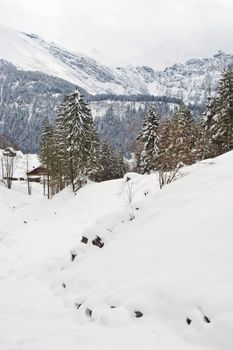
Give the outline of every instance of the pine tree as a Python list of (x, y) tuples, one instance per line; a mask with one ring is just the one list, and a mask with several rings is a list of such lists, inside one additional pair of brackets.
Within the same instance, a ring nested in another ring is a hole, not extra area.
[[(59, 113), (59, 128), (58, 135), (63, 138), (60, 145), (64, 149), (68, 164), (68, 170), (69, 178), (72, 184), (74, 191), (81, 186), (87, 177), (92, 177), (96, 171), (98, 160), (98, 156), (99, 140), (97, 132), (94, 125), (90, 110), (77, 88), (74, 92), (66, 96), (63, 103), (60, 108)], [(61, 158), (65, 158), (63, 154)]]
[(158, 155), (156, 159), (156, 165), (157, 170), (165, 172), (167, 172), (171, 170), (176, 166), (172, 163), (174, 163), (173, 156), (171, 133), (171, 126), (172, 124), (170, 119), (167, 116), (163, 117), (160, 124), (159, 129), (158, 136), (159, 134), (158, 147)]
[(123, 178), (124, 175), (126, 171), (126, 166), (124, 160), (124, 159), (121, 153), (117, 152), (115, 152), (115, 169), (114, 178)]
[(46, 118), (42, 126), (41, 146), (40, 153), (40, 159), (42, 164), (48, 171), (48, 197), (49, 199), (50, 195), (56, 193), (59, 188), (58, 176), (57, 155), (57, 149), (55, 139), (55, 131), (53, 126), (49, 123), (47, 119)]
[(113, 179), (114, 177), (115, 166), (114, 161), (114, 156), (113, 151), (108, 142), (105, 141), (101, 146), (100, 165), (101, 163), (100, 181), (104, 181)]
[(54, 177), (56, 173), (56, 153), (55, 146), (54, 133), (54, 129), (46, 118), (42, 126), (41, 146), (40, 153), (40, 159), (43, 165), (47, 168), (49, 172), (51, 177)]
[(137, 138), (138, 148), (142, 150), (138, 156), (138, 166), (139, 172), (143, 174), (148, 173), (155, 169), (156, 165), (155, 164), (155, 160), (157, 156), (158, 150), (158, 138), (159, 116), (158, 111), (154, 107), (150, 107), (149, 111), (145, 113), (144, 118), (142, 123), (142, 127)]
[(171, 143), (170, 147), (172, 151), (171, 158), (171, 163), (175, 166), (189, 165), (193, 163), (195, 159), (195, 152), (194, 147), (195, 143), (195, 139), (193, 134), (194, 130), (194, 122), (191, 113), (185, 105), (181, 104), (179, 108), (175, 113), (172, 121), (172, 125), (170, 139), (171, 137)]
[(84, 175), (91, 180), (96, 181), (101, 171), (100, 155), (101, 149), (99, 136), (93, 124), (93, 133), (90, 146), (90, 149), (88, 153), (85, 169)]
[(65, 187), (67, 182), (69, 182), (69, 161), (67, 152), (68, 146), (67, 140), (67, 136), (64, 123), (63, 122), (63, 117), (61, 105), (58, 111), (58, 115), (56, 120), (55, 135), (55, 140), (57, 152), (56, 154), (58, 173), (59, 184), (60, 190), (64, 188)]
[(216, 156), (217, 154), (217, 149), (215, 144), (213, 141), (210, 130), (211, 124), (212, 126), (213, 119), (216, 113), (217, 103), (216, 104), (217, 99), (210, 96), (210, 92), (206, 102), (206, 103), (203, 115), (200, 121), (195, 122), (195, 132), (196, 140), (195, 144), (196, 154), (196, 160), (201, 160), (211, 158)]
[(100, 152), (100, 163), (101, 169), (98, 174), (97, 180), (100, 181), (104, 181), (113, 179), (122, 178), (124, 175), (125, 171), (125, 167), (124, 160), (121, 154), (113, 150), (109, 143), (106, 140), (102, 145), (101, 143)]
[(205, 130), (208, 130), (210, 127), (213, 120), (214, 115), (216, 114), (216, 109), (217, 105), (216, 104), (216, 98), (210, 96), (210, 93), (209, 95), (207, 98), (207, 99), (204, 111), (202, 118), (202, 125)]
[(209, 125), (209, 129), (213, 142), (217, 149), (217, 153), (220, 154), (227, 152), (233, 149), (233, 72), (231, 69), (227, 69), (224, 73), (220, 81), (218, 89), (218, 94), (215, 100), (214, 104), (214, 108), (212, 108), (211, 112), (213, 116)]

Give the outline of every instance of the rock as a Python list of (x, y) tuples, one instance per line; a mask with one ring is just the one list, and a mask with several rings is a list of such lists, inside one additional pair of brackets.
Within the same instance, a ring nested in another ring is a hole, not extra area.
[(86, 308), (85, 314), (89, 317), (93, 316), (92, 315), (92, 310), (88, 308)]
[(104, 244), (100, 237), (99, 236), (95, 236), (97, 237), (93, 240), (92, 239), (92, 244), (98, 246), (99, 248), (103, 248)]
[(88, 242), (88, 238), (84, 236), (82, 236), (81, 242), (85, 244), (89, 243)]
[(139, 311), (134, 311), (136, 319), (137, 318), (141, 318), (143, 315), (143, 313)]

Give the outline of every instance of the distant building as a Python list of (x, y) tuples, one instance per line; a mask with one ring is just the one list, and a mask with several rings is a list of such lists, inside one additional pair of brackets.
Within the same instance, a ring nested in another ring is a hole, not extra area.
[(39, 166), (26, 173), (28, 178), (28, 181), (31, 182), (39, 182), (41, 181), (41, 177), (49, 176), (49, 170), (42, 166)]

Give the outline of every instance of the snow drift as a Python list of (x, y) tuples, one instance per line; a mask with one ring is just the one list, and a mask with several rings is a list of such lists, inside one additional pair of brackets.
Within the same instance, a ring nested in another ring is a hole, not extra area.
[[(222, 156), (182, 169), (180, 179), (159, 191), (156, 175), (144, 176), (129, 173), (130, 181), (118, 180), (86, 185), (75, 197), (66, 189), (49, 202), (38, 195), (31, 198), (10, 191), (7, 204), (5, 204), (6, 189), (1, 188), (0, 204), (5, 211), (4, 219), (1, 214), (0, 269), (1, 296), (0, 300), (1, 348), (22, 349), (77, 349), (140, 349), (144, 347), (148, 349), (233, 349), (233, 305), (232, 254), (233, 238), (232, 233), (233, 151)], [(93, 243), (98, 237), (103, 244), (99, 246)], [(131, 204), (127, 190), (133, 195)], [(17, 208), (11, 209), (17, 200)]]

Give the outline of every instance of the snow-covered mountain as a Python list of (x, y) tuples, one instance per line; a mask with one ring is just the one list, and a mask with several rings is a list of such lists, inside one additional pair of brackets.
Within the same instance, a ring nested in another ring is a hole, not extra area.
[(45, 118), (48, 118), (51, 122), (55, 121), (57, 107), (62, 100), (65, 93), (70, 92), (74, 89), (74, 85), (61, 79), (39, 72), (32, 72), (17, 69), (14, 65), (6, 61), (0, 60), (0, 133), (6, 135), (24, 151), (37, 152), (39, 148), (41, 130), (41, 126)]
[(130, 145), (137, 132), (143, 114), (149, 103), (156, 103), (157, 99), (152, 100), (155, 96), (160, 98), (162, 112), (168, 114), (175, 106), (168, 103), (177, 105), (182, 99), (193, 109), (195, 115), (199, 115), (209, 89), (214, 93), (221, 74), (225, 67), (233, 64), (233, 55), (220, 52), (212, 57), (204, 59), (191, 59), (185, 63), (175, 64), (161, 72), (145, 66), (135, 66), (115, 67), (101, 63), (83, 54), (71, 52), (53, 43), (48, 42), (33, 34), (27, 34), (0, 26), (0, 131), (9, 137), (25, 151), (38, 152), (40, 143), (41, 125), (46, 117), (54, 124), (56, 116), (56, 109), (65, 94), (73, 90), (76, 85), (81, 87), (89, 100), (93, 116), (97, 121), (103, 119), (98, 123), (101, 136), (110, 138), (114, 147), (126, 155), (130, 153)]
[(79, 86), (84, 88), (88, 92), (93, 94), (106, 92), (118, 94), (147, 93), (146, 85), (141, 81), (140, 77), (136, 78), (134, 74), (125, 76), (124, 70), (119, 69), (102, 64), (91, 58), (83, 54), (68, 51), (52, 42), (50, 43), (45, 41), (37, 35), (24, 33), (0, 26), (0, 58), (10, 62), (24, 70), (29, 70), (38, 71), (61, 78)]
[(176, 64), (167, 68), (163, 71), (156, 71), (150, 67), (142, 66), (134, 66), (116, 67), (104, 64), (83, 54), (71, 52), (52, 42), (48, 42), (36, 35), (24, 33), (0, 26), (0, 59), (4, 59), (10, 62), (24, 70), (34, 70), (58, 77), (68, 81), (85, 89), (88, 93), (95, 94), (103, 93), (120, 94), (150, 94), (158, 96), (164, 96), (182, 98), (185, 102), (193, 104), (202, 104), (206, 96), (206, 92), (209, 88), (215, 90), (217, 82), (221, 73), (227, 65), (233, 65), (233, 55), (220, 52), (210, 58), (198, 59), (191, 59), (184, 63)]
[[(9, 137), (19, 146), (21, 150), (28, 152), (39, 152), (40, 144), (41, 127), (44, 119), (48, 118), (53, 125), (56, 118), (56, 110), (64, 95), (74, 90), (75, 85), (65, 80), (43, 73), (36, 71), (25, 71), (6, 61), (0, 59), (0, 132)], [(137, 135), (140, 122), (144, 112), (148, 105), (148, 96), (138, 96), (129, 95), (125, 96), (107, 95), (89, 95), (83, 91), (90, 104), (92, 114), (96, 121), (101, 137), (110, 139), (114, 147), (126, 155), (130, 153), (130, 146)], [(157, 103), (157, 99), (150, 95), (151, 103)], [(163, 103), (164, 108), (170, 107), (165, 103)], [(175, 101), (166, 99), (173, 103)]]

